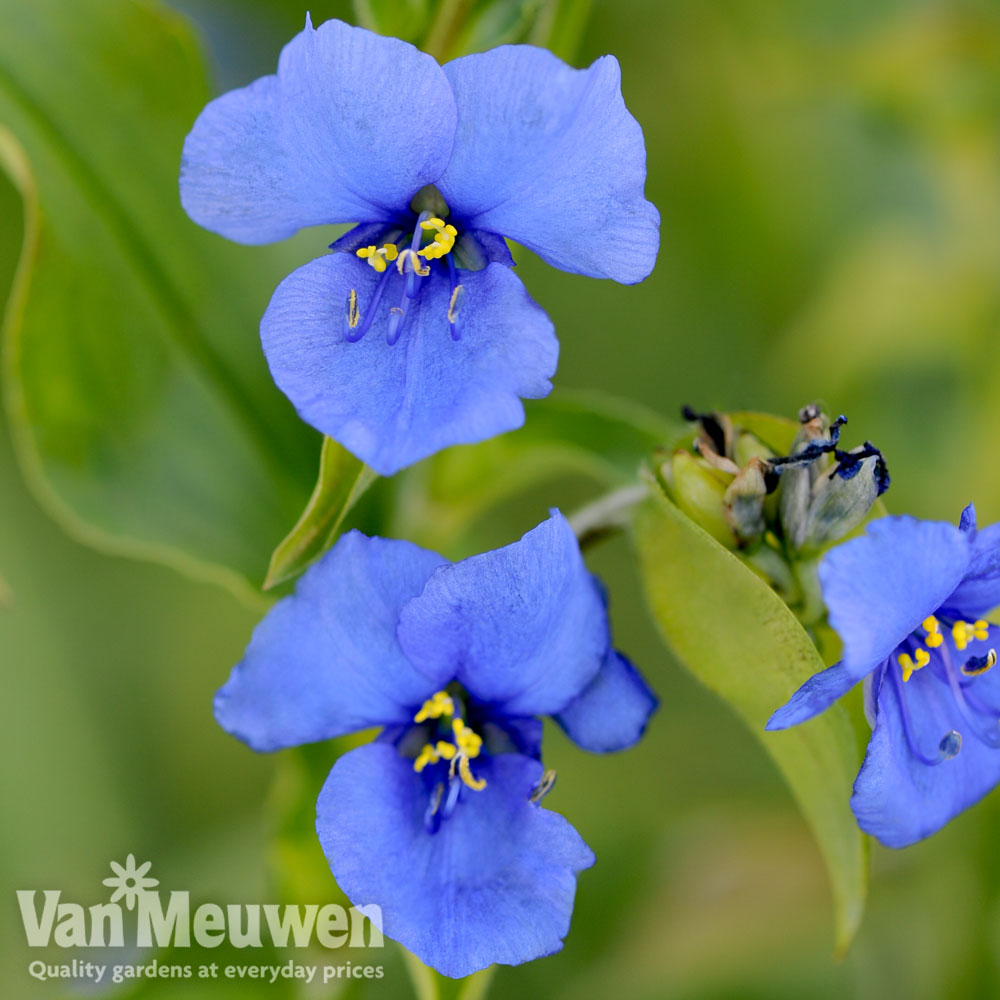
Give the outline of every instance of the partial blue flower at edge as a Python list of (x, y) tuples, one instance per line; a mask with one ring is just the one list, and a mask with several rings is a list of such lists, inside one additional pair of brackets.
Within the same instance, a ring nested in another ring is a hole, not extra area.
[(1000, 604), (1000, 533), (995, 525), (977, 532), (974, 508), (967, 507), (958, 526), (903, 517), (884, 518), (870, 524), (864, 537), (837, 546), (825, 557), (819, 572), (830, 621), (843, 641), (843, 660), (807, 681), (767, 723), (772, 731), (803, 722), (824, 710), (861, 678), (866, 678), (866, 708), (874, 731), (850, 801), (860, 826), (889, 847), (904, 847), (931, 834), (1000, 783), (1000, 674), (994, 668), (1000, 630), (980, 617)]
[[(515, 964), (558, 951), (570, 924), (577, 872), (593, 864), (593, 854), (566, 820), (531, 800), (542, 779), (539, 715), (554, 714), (567, 733), (587, 750), (620, 750), (639, 739), (657, 701), (635, 669), (612, 649), (602, 592), (584, 565), (566, 519), (556, 513), (513, 545), (454, 564), (409, 543), (347, 534), (260, 623), (242, 660), (215, 699), (219, 724), (258, 750), (271, 750), (377, 726), (387, 727), (376, 741), (338, 759), (318, 801), (317, 831), (335, 878), (354, 903), (381, 906), (384, 931), (443, 974), (460, 978), (492, 963)], [(418, 761), (428, 748), (448, 741), (456, 715), (483, 742), (458, 770), (446, 759)], [(415, 720), (446, 692), (456, 700), (450, 714)]]
[[(261, 323), (263, 345), (276, 382), (308, 422), (352, 450), (380, 473), (389, 474), (450, 444), (480, 440), (523, 424), (522, 399), (547, 395), (559, 352), (551, 323), (512, 274), (504, 237), (519, 241), (562, 270), (629, 283), (641, 281), (652, 268), (658, 246), (658, 213), (644, 197), (645, 151), (641, 130), (622, 102), (618, 63), (606, 56), (586, 70), (574, 70), (543, 49), (509, 45), (444, 65), (405, 43), (330, 20), (314, 30), (310, 23), (282, 51), (277, 73), (219, 97), (205, 108), (185, 142), (181, 173), (181, 202), (196, 223), (242, 243), (270, 243), (311, 225), (352, 222), (360, 225), (334, 246), (336, 264), (325, 257), (296, 271), (281, 285)], [(414, 195), (433, 184), (449, 207), (444, 221), (456, 229), (454, 249), (430, 260), (409, 256), (378, 270), (356, 254), (383, 245), (422, 251), (433, 232), (421, 233)]]

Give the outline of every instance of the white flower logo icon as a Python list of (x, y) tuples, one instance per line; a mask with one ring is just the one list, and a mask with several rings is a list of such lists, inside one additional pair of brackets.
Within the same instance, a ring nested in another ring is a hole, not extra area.
[(127, 857), (124, 867), (111, 860), (110, 866), (116, 875), (103, 880), (103, 885), (116, 889), (109, 899), (112, 904), (123, 898), (128, 909), (133, 910), (139, 897), (143, 895), (159, 884), (158, 880), (144, 877), (151, 867), (151, 862), (147, 861), (137, 869), (134, 854), (130, 853)]

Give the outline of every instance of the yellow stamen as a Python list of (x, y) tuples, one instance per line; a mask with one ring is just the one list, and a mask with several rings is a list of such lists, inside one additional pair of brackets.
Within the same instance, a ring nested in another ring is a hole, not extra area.
[(963, 651), (972, 640), (985, 640), (988, 636), (989, 623), (983, 620), (976, 620), (973, 624), (959, 619), (952, 628), (952, 636), (957, 650)]
[(420, 753), (414, 762), (414, 770), (419, 773), (429, 764), (437, 763), (440, 758), (434, 747), (429, 744), (425, 744)]
[(367, 259), (369, 264), (374, 268), (377, 273), (382, 273), (386, 270), (387, 262), (395, 261), (399, 253), (396, 244), (386, 243), (380, 249), (373, 245), (357, 249), (356, 254), (359, 258)]
[(360, 319), (360, 314), (358, 308), (358, 298), (356, 290), (351, 289), (349, 294), (348, 321), (349, 327), (352, 329), (356, 328)]
[(922, 626), (926, 632), (925, 643), (928, 648), (936, 648), (942, 644), (944, 638), (941, 632), (939, 623), (935, 616), (931, 615), (923, 621)]
[(451, 251), (456, 241), (457, 233), (455, 226), (445, 223), (442, 219), (434, 217), (420, 223), (421, 228), (426, 231), (434, 231), (433, 242), (417, 252), (427, 260), (439, 259)]
[(902, 671), (903, 682), (907, 682), (914, 672), (922, 668), (928, 664), (930, 660), (930, 656), (926, 649), (918, 647), (914, 653), (915, 660), (908, 654), (904, 653), (897, 656), (897, 661)]
[(465, 726), (464, 721), (460, 718), (456, 718), (452, 725), (455, 741), (462, 755), (471, 759), (479, 755), (483, 739), (470, 728)]
[(434, 764), (441, 760), (452, 760), (458, 751), (453, 744), (438, 740), (436, 747), (426, 743), (414, 762), (414, 770), (420, 772), (429, 764)]
[(469, 788), (478, 791), (486, 787), (486, 779), (478, 779), (471, 772), (469, 761), (479, 756), (483, 742), (481, 737), (460, 718), (452, 718), (455, 711), (454, 701), (446, 691), (438, 691), (425, 701), (414, 717), (414, 722), (419, 723), (435, 719), (451, 719), (451, 726), (454, 742), (439, 740), (434, 745), (426, 743), (414, 761), (414, 770), (421, 773), (427, 766), (443, 760), (450, 761), (449, 776), (454, 779), (456, 772)]
[(482, 778), (475, 778), (472, 774), (470, 767), (468, 758), (464, 756), (460, 756), (458, 768), (460, 777), (464, 784), (473, 790), (479, 791), (485, 788), (487, 784), (486, 780)]
[(464, 294), (464, 290), (462, 285), (458, 283), (452, 292), (447, 313), (447, 319), (452, 325), (456, 322), (458, 315), (458, 309), (461, 299)]
[(430, 272), (430, 267), (420, 261), (420, 254), (408, 248), (400, 252), (396, 261), (396, 265), (398, 270), (401, 275), (406, 273), (407, 265), (409, 261), (409, 268), (414, 272), (420, 276), (427, 276)]
[(414, 722), (419, 723), (444, 716), (451, 717), (454, 713), (454, 702), (446, 691), (438, 691), (429, 699), (424, 702), (421, 708), (414, 717)]

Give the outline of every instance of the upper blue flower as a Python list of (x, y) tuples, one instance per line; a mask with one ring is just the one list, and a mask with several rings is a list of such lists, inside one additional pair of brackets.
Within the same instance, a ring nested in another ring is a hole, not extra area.
[(510, 45), (441, 65), (409, 44), (331, 20), (315, 29), (307, 27), (282, 50), (277, 73), (208, 103), (185, 142), (181, 168), (181, 201), (198, 224), (236, 241), (254, 244), (284, 239), (302, 227), (333, 223), (359, 223), (324, 256), (293, 272), (277, 289), (262, 321), (261, 336), (273, 377), (306, 420), (386, 475), (451, 444), (480, 440), (523, 424), (522, 399), (547, 395), (559, 352), (552, 325), (515, 276), (504, 237), (517, 240), (563, 271), (633, 283), (649, 275), (658, 247), (658, 211), (644, 198), (645, 150), (641, 129), (622, 103), (618, 62), (606, 55), (586, 70), (574, 70), (544, 49)]
[(1000, 672), (994, 670), (999, 630), (981, 617), (1000, 605), (1000, 524), (978, 531), (972, 504), (963, 513), (959, 526), (904, 517), (883, 518), (869, 525), (866, 535), (831, 550), (818, 569), (831, 624), (843, 642), (843, 660), (807, 681), (769, 721), (768, 729), (781, 729), (812, 717), (865, 677), (865, 709), (874, 730), (850, 802), (860, 826), (890, 847), (903, 847), (931, 834), (1000, 783)]
[(278, 603), (257, 628), (244, 657), (215, 699), (219, 724), (257, 750), (272, 750), (379, 726), (386, 727), (375, 742), (350, 751), (336, 762), (318, 800), (317, 832), (337, 882), (355, 904), (379, 904), (385, 931), (446, 976), (462, 977), (493, 963), (516, 964), (558, 951), (569, 926), (577, 872), (593, 864), (593, 854), (567, 821), (537, 804), (545, 790), (540, 755), (541, 715), (552, 715), (574, 741), (595, 753), (621, 749), (637, 741), (657, 701), (631, 664), (611, 647), (603, 591), (585, 567), (569, 523), (557, 513), (512, 545), (453, 564), (410, 543), (348, 533), (301, 580), (294, 595)]

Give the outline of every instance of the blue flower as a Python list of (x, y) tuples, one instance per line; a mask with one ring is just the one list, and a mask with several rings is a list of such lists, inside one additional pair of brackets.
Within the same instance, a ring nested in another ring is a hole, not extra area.
[(209, 103), (185, 141), (181, 170), (181, 201), (191, 218), (208, 229), (245, 244), (282, 240), (303, 227), (331, 223), (358, 223), (324, 255), (292, 273), (277, 289), (261, 323), (263, 345), (274, 379), (305, 420), (387, 475), (448, 445), (481, 440), (523, 424), (522, 398), (543, 398), (550, 390), (559, 351), (551, 323), (514, 275), (505, 237), (518, 241), (561, 270), (633, 284), (650, 274), (658, 246), (658, 211), (644, 198), (645, 150), (641, 129), (622, 103), (618, 62), (606, 55), (586, 70), (574, 70), (543, 49), (510, 45), (440, 65), (405, 42), (330, 20), (314, 30), (309, 23), (282, 51), (277, 72)]
[(551, 781), (539, 762), (543, 715), (551, 715), (575, 742), (594, 753), (623, 749), (638, 740), (657, 701), (631, 664), (611, 647), (603, 591), (584, 566), (574, 535), (565, 519), (557, 513), (512, 545), (453, 564), (410, 543), (348, 533), (301, 580), (294, 595), (278, 603), (256, 629), (244, 658), (215, 699), (219, 724), (257, 750), (267, 751), (383, 726), (375, 742), (350, 751), (336, 762), (318, 799), (317, 831), (332, 872), (353, 903), (381, 906), (384, 932), (447, 976), (462, 977), (493, 963), (516, 964), (558, 951), (569, 928), (577, 872), (593, 864), (592, 852), (565, 819), (537, 804)]
[(982, 617), (1000, 604), (1000, 524), (977, 531), (974, 507), (968, 505), (958, 526), (903, 517), (882, 518), (868, 526), (866, 535), (831, 550), (818, 570), (830, 621), (843, 643), (842, 661), (808, 680), (770, 720), (767, 729), (782, 729), (813, 717), (864, 677), (865, 710), (874, 730), (850, 800), (859, 825), (889, 847), (903, 847), (930, 835), (993, 788), (1000, 780), (1000, 672), (994, 670), (999, 629)]

